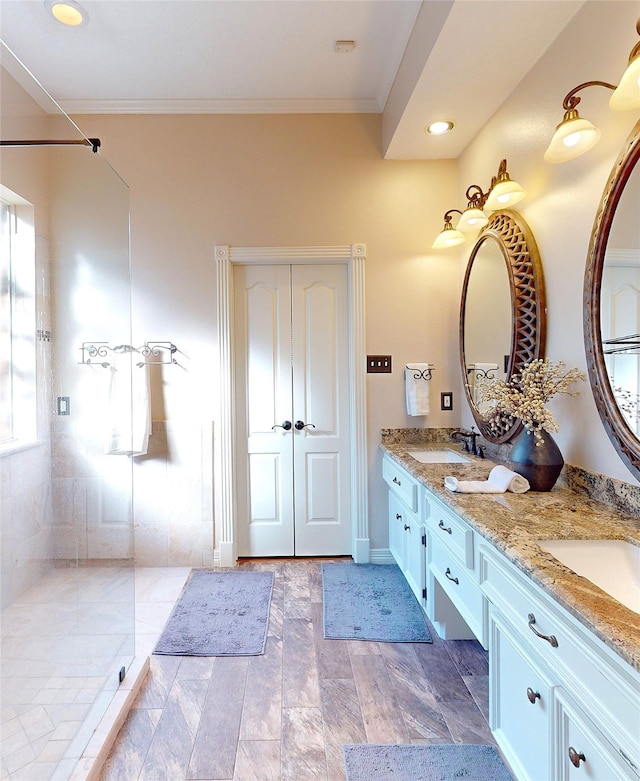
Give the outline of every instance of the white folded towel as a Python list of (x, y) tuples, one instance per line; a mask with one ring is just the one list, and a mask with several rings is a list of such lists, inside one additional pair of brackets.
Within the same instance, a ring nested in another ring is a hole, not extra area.
[(530, 486), (528, 480), (522, 476), (502, 465), (498, 465), (492, 469), (487, 481), (462, 481), (452, 476), (445, 477), (444, 483), (446, 488), (454, 492), (469, 493), (503, 493), (507, 491), (518, 493), (523, 493), (529, 490)]
[(430, 412), (430, 403), (429, 396), (430, 380), (426, 378), (429, 368), (429, 363), (414, 363), (409, 366), (405, 366), (405, 386), (407, 415), (414, 416), (428, 415)]

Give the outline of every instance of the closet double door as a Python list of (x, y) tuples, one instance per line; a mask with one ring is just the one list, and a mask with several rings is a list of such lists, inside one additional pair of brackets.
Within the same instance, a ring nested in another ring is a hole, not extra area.
[(238, 554), (246, 557), (343, 555), (351, 552), (350, 495), (350, 440), (348, 324), (348, 267), (341, 265), (275, 265), (235, 265), (234, 270), (234, 308), (237, 526)]

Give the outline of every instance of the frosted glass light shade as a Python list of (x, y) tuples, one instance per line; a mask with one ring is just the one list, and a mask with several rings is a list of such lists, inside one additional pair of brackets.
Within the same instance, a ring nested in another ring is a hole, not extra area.
[(444, 229), (437, 237), (432, 245), (432, 249), (445, 249), (453, 247), (463, 243), (466, 241), (466, 236), (458, 230), (453, 228), (452, 223), (446, 223)]
[(618, 86), (613, 93), (610, 99), (609, 105), (612, 110), (619, 111), (625, 111), (640, 108), (640, 53), (635, 59), (630, 62)]
[(548, 162), (555, 163), (565, 162), (581, 155), (593, 147), (599, 140), (601, 133), (590, 121), (580, 118), (575, 111), (575, 117), (566, 119), (558, 126), (550, 144), (544, 155), (544, 159)]
[(523, 189), (517, 182), (507, 179), (508, 180), (498, 182), (492, 189), (485, 204), (485, 208), (488, 212), (511, 207), (526, 197), (526, 193)]
[(477, 230), (485, 226), (489, 222), (488, 218), (481, 209), (472, 207), (467, 209), (462, 215), (458, 221), (457, 228), (459, 231), (470, 232)]

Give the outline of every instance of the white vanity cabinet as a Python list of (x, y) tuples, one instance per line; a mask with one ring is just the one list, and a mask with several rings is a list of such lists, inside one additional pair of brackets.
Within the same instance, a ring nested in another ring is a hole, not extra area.
[(389, 488), (389, 549), (419, 602), (424, 607), (425, 595), (425, 546), (426, 540), (423, 526), (420, 520), (419, 507), (419, 484), (410, 474), (391, 459), (386, 457), (383, 461), (383, 476)]
[(480, 580), (483, 592), (490, 601), (490, 725), (497, 741), (519, 780), (540, 781), (544, 779), (606, 781), (640, 779), (640, 675), (492, 546), (483, 541), (479, 549)]
[(478, 639), (483, 646), (487, 648), (487, 606), (479, 585), (476, 563), (476, 535), (468, 524), (448, 508), (428, 489), (423, 488), (423, 504), (427, 534), (427, 613), (439, 635), (445, 639)]

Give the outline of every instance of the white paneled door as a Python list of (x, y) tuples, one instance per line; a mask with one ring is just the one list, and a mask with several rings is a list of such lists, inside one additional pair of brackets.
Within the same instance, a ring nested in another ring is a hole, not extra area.
[(346, 265), (239, 265), (234, 267), (234, 296), (237, 524), (238, 556), (309, 556), (350, 554), (351, 550), (350, 497), (350, 434), (349, 393), (348, 274)]

